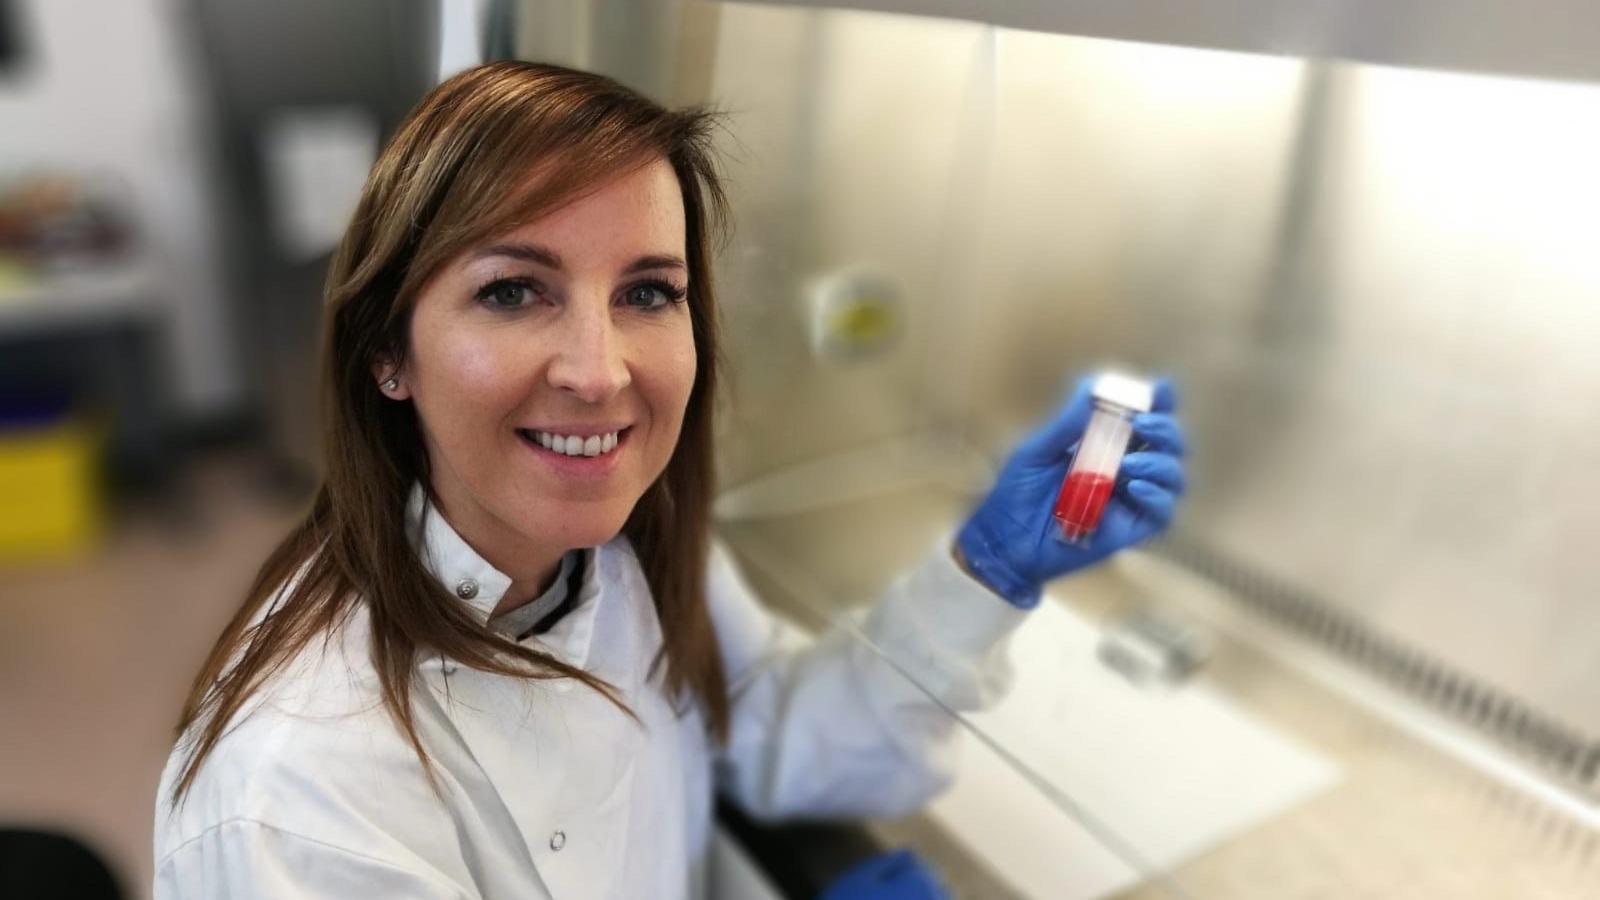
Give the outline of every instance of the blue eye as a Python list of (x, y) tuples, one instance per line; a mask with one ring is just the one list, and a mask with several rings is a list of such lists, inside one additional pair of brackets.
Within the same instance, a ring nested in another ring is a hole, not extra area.
[(529, 305), (535, 298), (538, 289), (526, 279), (505, 278), (493, 281), (480, 288), (476, 295), (477, 299), (493, 307), (503, 309), (517, 309)]
[(650, 280), (633, 285), (626, 290), (624, 297), (625, 305), (639, 309), (649, 311), (660, 309), (670, 304), (683, 300), (686, 295), (686, 288), (680, 288), (661, 280)]

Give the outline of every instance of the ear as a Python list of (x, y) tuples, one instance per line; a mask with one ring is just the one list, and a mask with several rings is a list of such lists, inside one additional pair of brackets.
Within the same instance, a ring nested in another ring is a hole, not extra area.
[(380, 392), (385, 396), (394, 400), (402, 400), (410, 398), (410, 391), (400, 367), (390, 357), (381, 357), (372, 364), (371, 372)]

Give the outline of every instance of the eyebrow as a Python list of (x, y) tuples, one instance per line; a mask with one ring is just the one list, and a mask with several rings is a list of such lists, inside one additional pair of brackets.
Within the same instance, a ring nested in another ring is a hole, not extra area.
[[(558, 271), (564, 270), (560, 255), (542, 245), (527, 243), (501, 243), (482, 248), (474, 252), (471, 258), (475, 260), (491, 257), (507, 257), (536, 263)], [(622, 270), (623, 275), (649, 270), (667, 268), (687, 269), (687, 265), (680, 257), (669, 254), (651, 254), (637, 258)]]

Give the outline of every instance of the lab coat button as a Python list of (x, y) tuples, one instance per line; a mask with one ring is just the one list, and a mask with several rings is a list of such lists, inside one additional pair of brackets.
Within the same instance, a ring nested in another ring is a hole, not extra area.
[(477, 595), (479, 588), (478, 582), (471, 578), (464, 578), (456, 584), (455, 591), (458, 597), (464, 600), (468, 600), (472, 599)]
[(566, 838), (564, 831), (558, 830), (552, 834), (549, 844), (552, 851), (559, 851), (565, 846)]

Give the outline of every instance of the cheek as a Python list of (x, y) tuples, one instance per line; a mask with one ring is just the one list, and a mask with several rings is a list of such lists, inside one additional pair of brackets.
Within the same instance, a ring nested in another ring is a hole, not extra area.
[(418, 349), (418, 408), (423, 417), (436, 426), (433, 431), (442, 437), (451, 432), (470, 435), (483, 433), (478, 429), (457, 430), (440, 427), (446, 423), (465, 424), (499, 416), (508, 405), (515, 405), (518, 388), (516, 381), (518, 362), (488, 335), (446, 332), (437, 334), (427, 347)]
[(454, 382), (457, 390), (466, 394), (489, 398), (493, 397), (499, 382), (503, 380), (508, 369), (502, 365), (491, 342), (463, 337), (446, 342), (440, 363), (447, 378)]
[(667, 376), (665, 380), (664, 392), (670, 395), (675, 417), (680, 423), (692, 391), (697, 368), (697, 357), (691, 332), (674, 343), (666, 363)]
[(670, 447), (676, 440), (693, 387), (697, 361), (692, 335), (686, 323), (680, 334), (676, 330), (669, 340), (654, 340), (649, 343), (635, 371), (650, 410), (656, 432)]

